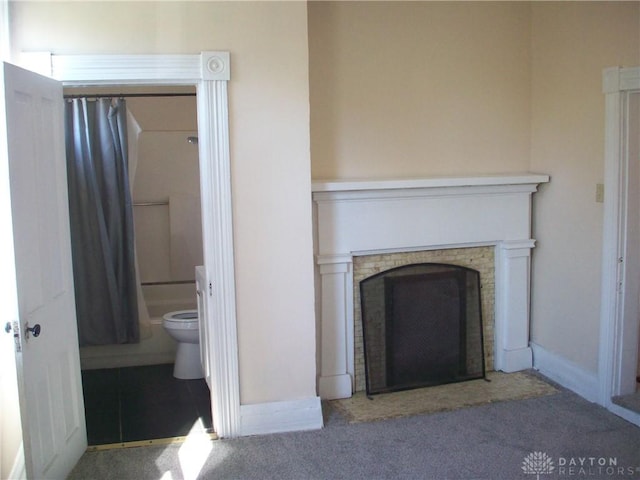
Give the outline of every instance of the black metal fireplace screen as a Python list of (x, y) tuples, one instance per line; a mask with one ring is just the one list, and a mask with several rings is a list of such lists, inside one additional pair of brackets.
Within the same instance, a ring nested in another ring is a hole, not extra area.
[(428, 263), (397, 267), (375, 275), (360, 282), (366, 385), (367, 395), (484, 378), (485, 374), (479, 272), (461, 266)]

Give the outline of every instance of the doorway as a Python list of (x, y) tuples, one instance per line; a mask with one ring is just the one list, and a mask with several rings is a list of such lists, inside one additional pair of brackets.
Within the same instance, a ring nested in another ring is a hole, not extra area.
[(230, 57), (228, 52), (208, 51), (195, 55), (47, 55), (44, 63), (41, 55), (37, 55), (38, 70), (46, 72), (63, 83), (64, 87), (128, 85), (179, 86), (191, 85), (196, 87), (197, 99), (199, 151), (202, 203), (204, 271), (206, 292), (202, 297), (204, 324), (207, 341), (203, 346), (210, 370), (206, 372), (211, 395), (213, 426), (220, 437), (233, 437), (240, 434), (240, 411), (235, 293), (235, 279), (233, 245), (233, 226), (231, 197), (227, 83), (230, 79)]
[[(611, 402), (640, 415), (640, 394), (637, 387), (639, 357), (638, 352), (638, 322), (640, 293), (640, 91), (632, 91), (625, 95), (623, 102), (623, 142), (622, 153), (626, 160), (625, 216), (626, 220), (622, 233), (624, 253), (621, 260), (624, 265), (621, 290), (624, 294), (621, 307), (623, 329), (621, 333), (622, 357), (620, 361), (620, 371), (619, 390), (615, 392)], [(626, 342), (628, 353), (623, 349)]]
[(176, 342), (163, 327), (163, 315), (171, 312), (196, 309), (195, 267), (203, 263), (196, 91), (194, 87), (128, 87), (114, 86), (99, 88), (66, 88), (64, 92), (66, 98), (86, 97), (90, 102), (100, 98), (121, 98), (125, 100), (127, 113), (129, 176), (135, 236), (137, 297), (140, 337), (139, 343), (90, 346), (81, 346), (80, 352), (87, 432), (89, 446), (145, 441), (157, 441), (162, 438), (186, 436), (191, 431), (212, 432), (210, 393), (205, 379), (178, 379), (173, 377), (173, 365), (176, 354)]
[[(624, 68), (614, 67), (603, 71), (603, 90), (605, 94), (605, 201), (603, 247), (602, 302), (600, 339), (599, 392), (600, 403), (613, 412), (640, 426), (640, 394), (637, 390), (640, 326), (640, 204), (640, 68)], [(630, 404), (622, 401), (623, 397), (634, 401), (639, 408), (630, 408)]]

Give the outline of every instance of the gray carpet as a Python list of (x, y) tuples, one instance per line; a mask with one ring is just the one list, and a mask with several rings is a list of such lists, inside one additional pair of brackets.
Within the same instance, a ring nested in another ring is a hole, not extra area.
[[(348, 424), (339, 412), (325, 406), (325, 426), (322, 430), (212, 441), (201, 461), (184, 457), (188, 449), (180, 445), (157, 446), (93, 452), (84, 454), (69, 479), (152, 479), (173, 480), (195, 477), (205, 479), (535, 479), (551, 480), (560, 478), (589, 479), (640, 478), (640, 428), (569, 392), (562, 390), (555, 394), (525, 400), (509, 401), (445, 412), (366, 423)], [(523, 469), (523, 460), (535, 452), (547, 460), (547, 464), (538, 463), (538, 476), (530, 464), (528, 474)], [(582, 460), (587, 464), (581, 471), (577, 465), (570, 470), (571, 464)], [(599, 460), (606, 461), (605, 467), (598, 467)]]

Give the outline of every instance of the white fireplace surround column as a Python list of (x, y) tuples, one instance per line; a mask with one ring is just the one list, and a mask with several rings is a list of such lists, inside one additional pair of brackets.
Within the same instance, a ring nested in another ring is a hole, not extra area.
[(353, 256), (370, 254), (494, 245), (496, 249), (495, 348), (495, 370), (512, 372), (532, 367), (532, 354), (529, 345), (530, 252), (536, 242), (531, 237), (531, 198), (539, 184), (550, 181), (547, 175), (526, 173), (510, 175), (386, 180), (313, 181), (317, 269), (320, 279), (320, 338), (318, 391), (322, 399), (348, 398), (352, 395), (354, 384)]

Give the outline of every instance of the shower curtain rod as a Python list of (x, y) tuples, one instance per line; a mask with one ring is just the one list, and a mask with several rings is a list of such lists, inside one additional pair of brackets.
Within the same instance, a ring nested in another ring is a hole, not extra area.
[(65, 94), (64, 97), (66, 99), (85, 98), (104, 98), (115, 97), (119, 98), (142, 97), (179, 97), (196, 96), (196, 93), (127, 93), (117, 93), (119, 94), (111, 93), (98, 93), (94, 94)]

